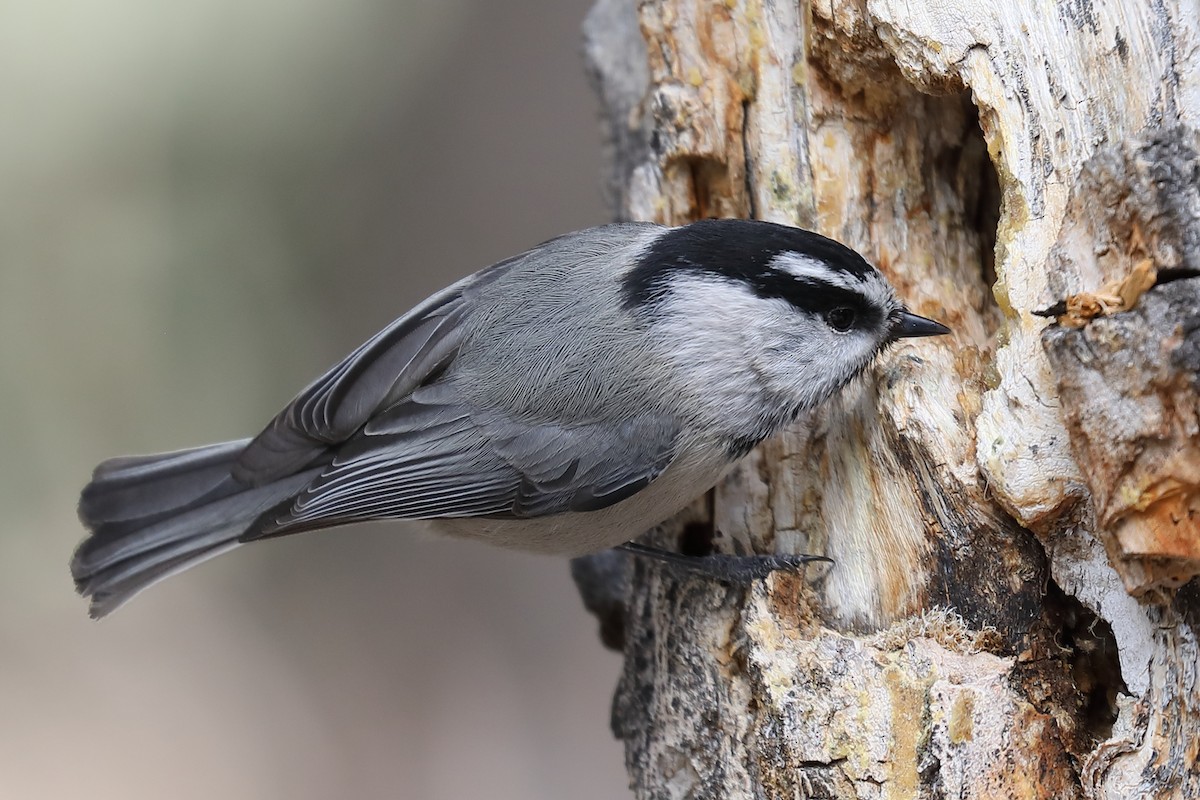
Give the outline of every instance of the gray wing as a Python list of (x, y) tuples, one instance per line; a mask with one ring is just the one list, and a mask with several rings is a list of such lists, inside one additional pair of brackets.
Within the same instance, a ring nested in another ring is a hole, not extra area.
[(246, 538), (260, 538), (356, 520), (398, 518), (428, 519), (479, 516), (519, 518), (598, 510), (634, 495), (662, 473), (675, 455), (679, 426), (674, 420), (648, 414), (618, 424), (598, 423), (570, 426), (551, 423), (530, 424), (498, 414), (469, 409), (457, 402), (454, 388), (440, 383), (418, 389), (411, 397), (376, 416), (340, 450), (331, 465), (294, 499), (262, 520)]
[(378, 333), (296, 396), (245, 449), (231, 471), (235, 479), (250, 486), (264, 485), (327, 461), (332, 451), (352, 436), (378, 412), (398, 402), (444, 370), (454, 358), (464, 337), (463, 323), (479, 290), (530, 259), (548, 258), (565, 261), (593, 258), (630, 243), (638, 234), (659, 227), (648, 223), (626, 223), (595, 228), (551, 239), (527, 251), (493, 265), (437, 293)]
[(258, 487), (295, 473), (328, 457), (329, 449), (349, 439), (378, 410), (408, 394), (450, 364), (464, 336), (461, 324), (476, 290), (499, 277), (516, 262), (552, 243), (554, 239), (532, 250), (496, 264), (437, 293), (378, 333), (298, 394), (245, 449), (232, 469), (233, 477), (246, 484)]

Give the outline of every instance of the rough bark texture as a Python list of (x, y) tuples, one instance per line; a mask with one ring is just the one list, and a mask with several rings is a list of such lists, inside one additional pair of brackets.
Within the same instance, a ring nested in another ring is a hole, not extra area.
[[(913, 310), (953, 326), (953, 340), (899, 345), (868, 376), (802, 425), (765, 444), (705, 502), (653, 534), (662, 544), (697, 550), (821, 553), (835, 566), (737, 589), (618, 559), (577, 565), (582, 586), (627, 658), (612, 714), (638, 797), (844, 797), (1183, 798), (1200, 796), (1200, 443), (1200, 280), (1186, 278), (1199, 259), (1200, 11), (1193, 0), (976, 3), (972, 0), (599, 0), (587, 24), (587, 41), (612, 146), (610, 194), (617, 216), (677, 223), (705, 216), (753, 217), (807, 226), (851, 244), (885, 271)], [(1171, 281), (1148, 291), (1135, 310), (1064, 329), (1033, 313), (1122, 277), (1147, 258)]]

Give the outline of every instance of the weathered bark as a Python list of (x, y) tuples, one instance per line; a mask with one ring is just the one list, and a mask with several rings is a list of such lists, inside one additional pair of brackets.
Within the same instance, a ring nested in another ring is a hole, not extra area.
[[(851, 244), (886, 272), (912, 309), (952, 325), (954, 338), (896, 346), (866, 378), (799, 427), (763, 445), (709, 500), (653, 534), (670, 547), (824, 553), (836, 564), (807, 575), (776, 574), (754, 587), (729, 587), (614, 558), (577, 565), (582, 585), (626, 654), (613, 719), (638, 797), (1200, 797), (1200, 288), (1188, 276), (1200, 260), (1200, 11), (1192, 0), (976, 3), (972, 0), (727, 0), (599, 0), (586, 29), (612, 146), (611, 198), (618, 216), (675, 223), (706, 216), (754, 217), (807, 226)], [(1149, 258), (1164, 280), (1125, 312), (1068, 329), (1034, 313), (1120, 280)]]

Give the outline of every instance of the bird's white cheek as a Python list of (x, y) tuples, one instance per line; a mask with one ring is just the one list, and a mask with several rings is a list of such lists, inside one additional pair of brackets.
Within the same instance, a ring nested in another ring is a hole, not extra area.
[(766, 377), (772, 391), (806, 408), (819, 404), (838, 391), (870, 358), (874, 350), (872, 343), (866, 337), (853, 335), (832, 335), (820, 330), (809, 330), (780, 338), (762, 350), (759, 369)]
[(840, 390), (847, 382), (861, 371), (870, 361), (877, 350), (877, 345), (871, 338), (863, 334), (850, 334), (839, 337), (835, 344), (831, 345), (829, 350), (834, 359), (825, 375), (828, 386), (824, 387), (824, 399)]
[(820, 382), (823, 369), (822, 364), (826, 357), (822, 352), (822, 348), (810, 331), (797, 331), (794, 327), (777, 329), (762, 339), (753, 356), (757, 372), (764, 378), (768, 389), (773, 393), (798, 402), (806, 402), (806, 397), (814, 392), (816, 384)]
[(655, 329), (660, 345), (675, 366), (680, 386), (697, 393), (699, 401), (722, 415), (741, 411), (746, 399), (760, 393), (764, 369), (779, 358), (763, 359), (764, 351), (783, 340), (778, 333), (786, 327), (786, 321), (773, 305), (754, 296), (744, 287), (722, 280), (693, 280), (676, 286)]

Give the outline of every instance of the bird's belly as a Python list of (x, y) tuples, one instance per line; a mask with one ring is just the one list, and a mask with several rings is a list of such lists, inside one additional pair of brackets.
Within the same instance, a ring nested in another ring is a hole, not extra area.
[(505, 547), (540, 553), (574, 556), (597, 552), (629, 541), (680, 511), (719, 481), (727, 465), (722, 463), (687, 467), (673, 466), (645, 489), (615, 505), (592, 512), (563, 514), (525, 519), (468, 518), (431, 520), (429, 524), (434, 532), (457, 537), (477, 539)]

